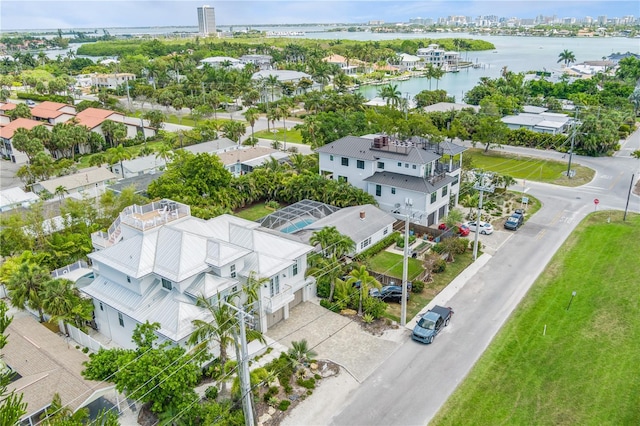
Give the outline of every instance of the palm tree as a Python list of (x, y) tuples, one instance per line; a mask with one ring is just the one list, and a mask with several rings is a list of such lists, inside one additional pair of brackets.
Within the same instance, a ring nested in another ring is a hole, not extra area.
[(291, 341), (291, 347), (287, 354), (296, 369), (298, 365), (305, 364), (316, 356), (318, 354), (310, 348), (306, 339), (302, 339), (301, 341)]
[(254, 127), (260, 113), (258, 109), (253, 107), (251, 107), (246, 110), (243, 114), (244, 118), (248, 121), (251, 127), (252, 133), (251, 131), (252, 140), (254, 137)]
[(576, 61), (576, 58), (573, 52), (566, 49), (559, 54), (559, 58), (557, 62), (564, 62), (565, 68), (567, 65)]
[(169, 143), (164, 143), (159, 145), (156, 149), (156, 158), (160, 158), (164, 160), (166, 164), (167, 162), (174, 157), (173, 146)]
[(251, 312), (259, 312), (259, 305), (257, 308), (255, 305), (260, 302), (260, 289), (262, 285), (269, 282), (271, 280), (267, 277), (260, 277), (253, 271), (251, 271), (248, 277), (246, 282), (243, 286), (242, 290), (246, 297), (244, 305), (246, 311)]
[(309, 241), (311, 245), (320, 245), (322, 255), (326, 258), (334, 258), (338, 259), (351, 252), (355, 249), (355, 243), (351, 238), (340, 233), (335, 226), (330, 226), (314, 232), (313, 233)]
[(640, 87), (636, 87), (633, 92), (629, 95), (629, 99), (633, 105), (635, 115), (637, 116), (640, 109)]
[(240, 143), (240, 138), (244, 135), (246, 131), (246, 127), (242, 122), (236, 121), (226, 121), (222, 124), (221, 128), (225, 136), (226, 137), (234, 141), (238, 144)]
[(28, 307), (38, 311), (40, 322), (44, 322), (43, 299), (43, 293), (46, 285), (51, 278), (45, 269), (36, 264), (25, 262), (16, 270), (6, 284), (10, 299), (13, 306), (22, 309)]
[(369, 297), (369, 288), (374, 287), (379, 289), (382, 285), (374, 277), (370, 275), (365, 265), (362, 265), (357, 268), (352, 270), (350, 273), (350, 277), (347, 281), (347, 283), (352, 285), (359, 282), (360, 288), (358, 315), (362, 315), (362, 306), (363, 298)]
[(398, 90), (398, 86), (389, 84), (389, 85), (383, 87), (378, 91), (378, 95), (384, 100), (385, 100), (387, 105), (391, 105), (397, 107), (400, 101), (401, 96), (401, 92)]
[(109, 148), (106, 152), (109, 164), (111, 165), (115, 164), (119, 162), (121, 171), (123, 178), (125, 177), (123, 165), (123, 161), (133, 158), (131, 152), (127, 150), (124, 146), (118, 145), (117, 147)]
[(66, 279), (55, 279), (48, 282), (44, 289), (42, 297), (43, 301), (42, 305), (45, 312), (53, 317), (49, 320), (52, 322), (62, 320), (65, 328), (65, 334), (69, 334), (66, 321), (74, 318), (73, 312), (80, 296), (77, 291), (73, 282)]
[(284, 129), (283, 142), (284, 146), (283, 148), (286, 152), (286, 118), (290, 117), (291, 112), (291, 108), (288, 104), (284, 103), (280, 103), (276, 109), (278, 115), (282, 118), (283, 122)]
[(58, 196), (60, 201), (63, 201), (64, 195), (64, 194), (68, 194), (68, 191), (65, 186), (61, 185), (55, 188), (55, 190), (54, 195)]

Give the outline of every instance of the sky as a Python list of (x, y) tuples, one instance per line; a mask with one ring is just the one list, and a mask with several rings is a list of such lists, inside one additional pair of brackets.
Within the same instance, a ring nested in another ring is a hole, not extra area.
[(503, 1), (485, 0), (421, 0), (389, 1), (353, 0), (349, 1), (331, 0), (308, 0), (304, 1), (276, 0), (193, 1), (189, 0), (158, 1), (153, 0), (0, 0), (0, 30), (5, 31), (13, 29), (47, 29), (176, 26), (197, 26), (196, 8), (205, 4), (215, 7), (217, 26), (274, 24), (331, 23), (365, 23), (371, 20), (382, 20), (386, 22), (405, 22), (414, 17), (435, 18), (451, 15), (479, 16), (492, 14), (505, 17), (533, 18), (538, 15), (581, 18), (585, 16), (598, 16), (619, 17), (627, 15), (640, 16), (640, 3), (636, 0), (507, 0)]

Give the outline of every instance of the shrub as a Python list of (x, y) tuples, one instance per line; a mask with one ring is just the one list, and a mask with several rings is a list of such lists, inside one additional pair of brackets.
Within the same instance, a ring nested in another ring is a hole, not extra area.
[(398, 235), (400, 235), (399, 232), (394, 232), (389, 235), (375, 244), (371, 246), (366, 250), (360, 253), (353, 258), (357, 261), (362, 261), (366, 259), (374, 256), (388, 247), (394, 243)]
[(373, 316), (371, 314), (367, 313), (365, 314), (364, 314), (362, 319), (364, 323), (369, 324), (373, 322), (374, 320)]
[(328, 298), (330, 294), (330, 284), (329, 280), (323, 279), (322, 278), (318, 280), (317, 287), (317, 296), (321, 298)]
[(218, 394), (219, 391), (217, 387), (213, 386), (209, 386), (205, 391), (205, 397), (209, 400), (214, 400), (217, 398)]
[(333, 312), (339, 312), (340, 309), (339, 308), (337, 305), (330, 302), (326, 299), (322, 299), (320, 302), (320, 306), (321, 306)]
[(313, 378), (306, 379), (298, 378), (296, 382), (298, 385), (303, 387), (307, 389), (314, 389), (315, 387), (315, 379)]
[(290, 405), (291, 403), (291, 401), (287, 400), (282, 400), (278, 405), (278, 409), (281, 411), (286, 411)]
[(274, 397), (270, 397), (266, 402), (268, 403), (268, 405), (275, 407), (279, 405), (280, 401), (278, 399)]
[(279, 390), (278, 387), (272, 386), (270, 387), (269, 387), (267, 391), (264, 395), (263, 398), (265, 402), (269, 403), (270, 399), (277, 395)]
[(231, 373), (236, 367), (237, 365), (237, 361), (233, 360), (230, 360), (226, 362), (223, 369), (225, 374), (227, 375)]
[(314, 376), (314, 377), (316, 380), (320, 380), (322, 377), (321, 375), (316, 373)]
[(383, 315), (387, 308), (387, 304), (383, 301), (373, 297), (365, 297), (363, 301), (363, 310), (365, 314), (370, 314), (374, 319), (378, 319)]
[(436, 273), (441, 273), (445, 271), (446, 269), (447, 264), (445, 260), (443, 259), (439, 259), (434, 262), (434, 263), (432, 267), (431, 272)]
[(84, 347), (82, 350), (82, 352), (86, 354), (87, 353), (89, 352), (89, 348), (88, 347)]
[(278, 202), (274, 200), (270, 200), (269, 202), (268, 200), (265, 204), (266, 207), (271, 209), (276, 210), (279, 208), (279, 204)]
[(412, 286), (411, 291), (414, 293), (420, 293), (423, 291), (425, 284), (423, 281), (417, 280), (412, 282)]

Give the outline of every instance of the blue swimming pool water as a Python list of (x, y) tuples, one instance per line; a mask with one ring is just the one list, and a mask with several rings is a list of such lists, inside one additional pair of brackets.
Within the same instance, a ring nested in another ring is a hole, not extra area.
[(299, 221), (280, 230), (280, 232), (287, 233), (293, 233), (316, 221), (315, 219), (311, 218), (307, 218)]

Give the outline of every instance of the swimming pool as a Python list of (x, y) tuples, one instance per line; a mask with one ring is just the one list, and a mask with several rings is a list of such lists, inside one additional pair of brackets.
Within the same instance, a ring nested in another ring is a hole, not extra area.
[(299, 221), (282, 229), (280, 229), (280, 232), (287, 233), (293, 233), (316, 221), (316, 219), (312, 218), (307, 218)]

